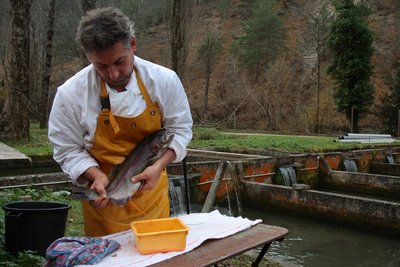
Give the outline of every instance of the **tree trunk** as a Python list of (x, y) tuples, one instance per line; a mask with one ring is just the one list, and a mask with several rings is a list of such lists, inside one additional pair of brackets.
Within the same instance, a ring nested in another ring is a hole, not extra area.
[(6, 138), (12, 140), (25, 139), (29, 140), (29, 71), (29, 32), (30, 14), (31, 0), (10, 0), (12, 16), (11, 35), (10, 75), (9, 100), (9, 109), (5, 115), (7, 119), (7, 124), (3, 131), (2, 135)]
[(320, 62), (320, 51), (318, 48), (317, 53), (317, 91), (316, 116), (315, 121), (315, 131), (318, 135), (320, 131), (319, 122), (319, 118), (320, 100), (320, 86), (321, 88), (320, 81), (320, 70), (321, 66)]
[(203, 121), (205, 122), (207, 120), (208, 106), (208, 99), (209, 89), (210, 79), (211, 73), (207, 71), (206, 78), (206, 85), (204, 94), (203, 105)]
[(191, 12), (191, 1), (185, 0), (170, 0), (172, 1), (170, 9), (172, 10), (171, 12), (169, 26), (170, 32), (171, 54), (171, 67), (178, 75), (183, 82), (184, 79), (184, 71), (186, 63), (187, 51), (187, 35), (186, 31), (188, 26), (188, 17)]
[(39, 114), (39, 118), (40, 128), (42, 129), (47, 127), (48, 107), (48, 98), (50, 79), (51, 75), (52, 55), (53, 38), (54, 34), (55, 12), (55, 0), (51, 0), (49, 5), (48, 22), (47, 38), (46, 51), (45, 62), (44, 75), (42, 80), (42, 84), (40, 101)]
[[(84, 15), (90, 10), (96, 8), (96, 0), (82, 0), (81, 4), (82, 10), (83, 15)], [(86, 55), (83, 50), (79, 47), (78, 46), (79, 56), (79, 57), (81, 61), (81, 66), (84, 67), (88, 65), (89, 65), (89, 61)]]
[(185, 35), (184, 20), (184, 14), (183, 5), (181, 0), (174, 0), (172, 4), (171, 30), (171, 59), (172, 69), (176, 71), (179, 76), (183, 77), (183, 69), (181, 68), (183, 48), (185, 39), (184, 40)]
[(96, 8), (96, 0), (82, 0), (82, 8), (83, 14), (86, 14), (86, 12), (92, 9)]

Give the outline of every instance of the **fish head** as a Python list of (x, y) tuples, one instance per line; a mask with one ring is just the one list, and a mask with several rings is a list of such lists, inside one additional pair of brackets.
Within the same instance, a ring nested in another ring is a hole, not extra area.
[(152, 153), (156, 153), (160, 148), (161, 147), (166, 135), (166, 130), (164, 129), (162, 129), (153, 134), (149, 137), (148, 145)]
[(153, 162), (162, 156), (168, 148), (174, 137), (174, 135), (172, 134), (168, 134), (166, 130), (164, 128), (156, 133), (155, 133), (153, 138), (151, 138), (149, 145), (151, 152), (152, 158), (148, 161)]

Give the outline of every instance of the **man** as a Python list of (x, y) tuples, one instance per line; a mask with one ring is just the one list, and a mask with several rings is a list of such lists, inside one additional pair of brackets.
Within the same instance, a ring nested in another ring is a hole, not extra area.
[[(129, 223), (135, 220), (169, 217), (168, 180), (165, 170), (168, 163), (181, 161), (186, 156), (186, 148), (192, 137), (192, 120), (188, 101), (183, 87), (177, 75), (173, 71), (135, 56), (137, 45), (132, 22), (117, 8), (103, 8), (89, 11), (81, 20), (78, 28), (77, 39), (92, 64), (77, 73), (57, 89), (49, 119), (49, 139), (54, 148), (54, 158), (76, 185), (88, 186), (98, 192), (99, 198), (92, 202), (82, 201), (86, 236), (100, 236), (130, 229)], [(143, 186), (124, 207), (118, 207), (112, 204), (107, 197), (106, 189), (110, 181), (108, 175), (113, 166), (122, 162), (127, 155), (144, 137), (161, 129), (163, 126), (169, 134), (174, 134), (174, 138), (168, 149), (159, 160), (131, 179), (135, 182), (142, 182)]]

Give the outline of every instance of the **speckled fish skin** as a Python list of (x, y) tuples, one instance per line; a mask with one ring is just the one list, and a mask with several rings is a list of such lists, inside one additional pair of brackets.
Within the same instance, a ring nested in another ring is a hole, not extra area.
[[(161, 129), (161, 130), (145, 138), (132, 150), (123, 162), (123, 163), (115, 167), (110, 174), (111, 182), (106, 189), (107, 195), (113, 203), (119, 206), (124, 206), (129, 198), (133, 196), (141, 187), (141, 182), (135, 183), (131, 182), (131, 178), (136, 175), (143, 172), (146, 167), (152, 164), (162, 156), (167, 149), (174, 136), (170, 135), (168, 136), (165, 129)], [(98, 192), (93, 189), (85, 189), (82, 193), (79, 189), (72, 193), (73, 198), (83, 199), (91, 201), (99, 198)]]

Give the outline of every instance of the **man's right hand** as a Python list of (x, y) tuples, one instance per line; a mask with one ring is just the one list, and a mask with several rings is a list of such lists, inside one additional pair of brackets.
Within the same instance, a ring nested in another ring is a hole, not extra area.
[(90, 167), (82, 174), (80, 178), (87, 180), (89, 182), (90, 188), (96, 190), (98, 194), (100, 197), (94, 201), (89, 202), (93, 205), (93, 206), (97, 208), (101, 208), (113, 206), (112, 202), (110, 200), (107, 196), (107, 194), (106, 189), (110, 182), (108, 178), (99, 168), (95, 167)]

